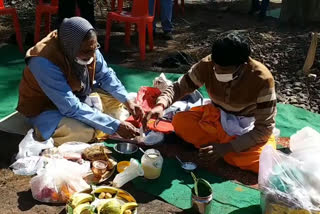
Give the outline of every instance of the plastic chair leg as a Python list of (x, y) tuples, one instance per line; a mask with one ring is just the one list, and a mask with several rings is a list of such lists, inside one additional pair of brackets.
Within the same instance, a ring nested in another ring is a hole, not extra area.
[(145, 22), (142, 22), (138, 23), (139, 40), (140, 57), (141, 60), (145, 60), (145, 53), (146, 37), (146, 24)]
[(149, 50), (152, 51), (153, 49), (153, 24), (151, 21), (150, 24), (149, 22), (147, 26), (148, 28), (148, 36), (149, 46)]
[(112, 21), (111, 17), (107, 16), (106, 29), (105, 44), (104, 50), (106, 54), (107, 53), (109, 49), (109, 42), (111, 33)]
[(111, 3), (111, 10), (114, 11), (115, 9), (115, 0), (112, 0)]
[(21, 33), (20, 26), (18, 18), (17, 13), (15, 12), (12, 17), (13, 19), (14, 26), (16, 33), (16, 37), (17, 43), (19, 47), (19, 49), (23, 54), (24, 52), (22, 40), (22, 36)]
[(50, 13), (46, 13), (45, 16), (45, 30), (46, 34), (49, 34), (51, 26), (50, 27), (51, 23), (51, 14)]
[(125, 32), (125, 44), (128, 46), (132, 45), (130, 44), (131, 32), (131, 23), (127, 22), (126, 21)]
[(41, 18), (42, 14), (39, 12), (42, 12), (36, 9), (36, 13), (35, 28), (34, 39), (34, 43), (37, 43), (40, 39), (40, 32)]
[(184, 16), (185, 11), (184, 4), (184, 0), (181, 0), (181, 7), (182, 13)]
[(175, 14), (178, 14), (179, 10), (179, 4), (178, 0), (174, 0), (174, 8)]

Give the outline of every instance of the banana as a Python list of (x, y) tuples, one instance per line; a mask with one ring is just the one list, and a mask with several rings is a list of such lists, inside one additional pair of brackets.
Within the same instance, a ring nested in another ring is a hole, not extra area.
[(71, 206), (74, 208), (81, 204), (83, 204), (87, 202), (92, 202), (93, 200), (93, 196), (89, 194), (85, 193), (77, 193), (73, 194), (70, 200), (71, 200)]
[(118, 200), (113, 198), (114, 199), (106, 199), (100, 202), (97, 208), (98, 214), (121, 214), (121, 205)]
[(118, 191), (120, 191), (119, 189), (114, 187), (108, 186), (101, 186), (97, 188), (91, 193), (99, 193), (103, 192), (107, 193), (114, 194)]
[(82, 204), (78, 205), (73, 211), (73, 214), (80, 214), (84, 211), (88, 211), (86, 213), (94, 214), (92, 213), (94, 213), (93, 210), (92, 206), (91, 206), (87, 204)]
[(127, 202), (129, 203), (125, 203), (125, 204), (121, 206), (121, 214), (124, 214), (126, 210), (131, 210), (139, 206), (138, 205), (136, 202)]

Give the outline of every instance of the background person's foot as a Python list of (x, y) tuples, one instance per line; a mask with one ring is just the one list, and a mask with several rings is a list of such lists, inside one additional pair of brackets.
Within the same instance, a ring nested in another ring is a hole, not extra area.
[(172, 40), (173, 38), (172, 32), (164, 32), (163, 35), (163, 39), (166, 40)]

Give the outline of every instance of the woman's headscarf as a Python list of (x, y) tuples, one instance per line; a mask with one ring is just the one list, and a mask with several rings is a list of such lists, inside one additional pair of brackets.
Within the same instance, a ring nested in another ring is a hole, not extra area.
[(59, 29), (59, 33), (58, 35), (60, 43), (64, 53), (71, 64), (71, 68), (73, 73), (78, 77), (81, 82), (81, 86), (84, 87), (82, 91), (76, 94), (81, 100), (86, 98), (85, 97), (91, 93), (90, 84), (90, 80), (88, 71), (87, 66), (78, 64), (75, 60), (78, 53), (80, 49), (82, 43), (85, 37), (90, 30), (94, 30), (93, 26), (85, 19), (80, 17), (74, 17), (70, 18), (65, 18), (61, 24)]

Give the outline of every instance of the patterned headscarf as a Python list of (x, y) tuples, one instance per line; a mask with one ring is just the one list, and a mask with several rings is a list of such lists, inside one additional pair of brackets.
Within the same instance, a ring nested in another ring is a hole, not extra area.
[(90, 86), (90, 81), (87, 66), (78, 64), (75, 60), (77, 55), (79, 51), (84, 38), (90, 30), (94, 30), (93, 26), (85, 19), (80, 17), (74, 17), (70, 18), (65, 18), (60, 26), (59, 31), (59, 41), (64, 53), (68, 59), (71, 64), (72, 71), (79, 79), (83, 88), (81, 92), (76, 94), (82, 101), (86, 96), (90, 94), (91, 91)]

